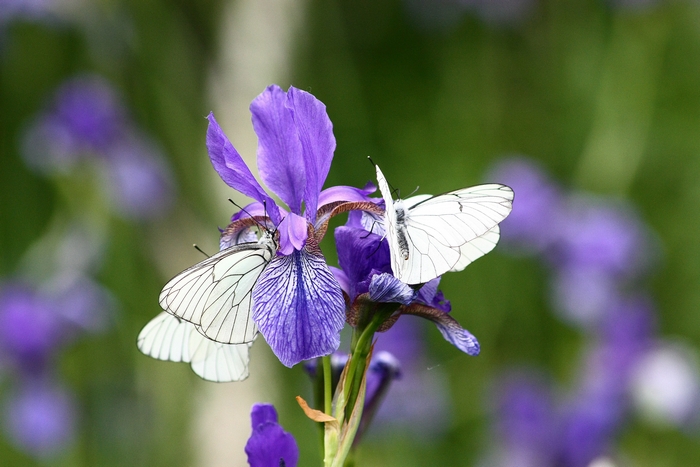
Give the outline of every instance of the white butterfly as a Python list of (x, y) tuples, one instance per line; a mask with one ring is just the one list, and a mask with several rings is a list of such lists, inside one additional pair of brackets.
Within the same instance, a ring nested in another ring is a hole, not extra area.
[(161, 307), (166, 311), (195, 325), (200, 332), (210, 339), (224, 344), (240, 344), (252, 342), (258, 332), (257, 327), (252, 319), (252, 290), (260, 275), (275, 254), (277, 246), (270, 233), (266, 231), (258, 242), (236, 244), (187, 269), (169, 281), (162, 290), (159, 299)]
[(385, 203), (384, 225), (390, 248), (391, 263), (394, 276), (409, 285), (425, 283), (449, 271), (459, 271), (494, 248), (500, 237), (499, 223), (508, 216), (512, 208), (513, 192), (511, 188), (498, 184), (489, 184), (466, 188), (435, 196), (419, 195), (403, 200), (392, 200), (391, 191), (381, 170), (376, 166), (378, 185)]
[(197, 330), (196, 326), (166, 312), (162, 312), (144, 326), (138, 337), (137, 344), (140, 351), (149, 356), (161, 360), (190, 363), (194, 372), (205, 380), (217, 382), (224, 382), (241, 381), (248, 377), (249, 348), (253, 343), (239, 344), (224, 344), (215, 342), (205, 337)]

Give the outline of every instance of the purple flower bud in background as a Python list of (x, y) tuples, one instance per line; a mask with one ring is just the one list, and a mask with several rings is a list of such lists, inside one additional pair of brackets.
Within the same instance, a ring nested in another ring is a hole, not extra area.
[(50, 15), (56, 0), (0, 0), (0, 28), (5, 23), (14, 20), (33, 20), (42, 18)]
[(401, 378), (401, 367), (399, 362), (391, 353), (384, 351), (379, 351), (374, 354), (367, 372), (366, 381), (366, 392), (364, 408), (360, 425), (353, 444), (357, 445), (371, 423), (393, 381)]
[(73, 440), (75, 429), (75, 405), (73, 399), (65, 390), (46, 381), (37, 381), (31, 380), (17, 392), (9, 397), (4, 403), (4, 426), (8, 439), (19, 448), (30, 454), (40, 457), (47, 457), (57, 453), (64, 448)]
[(555, 241), (559, 233), (559, 226), (562, 207), (562, 195), (559, 188), (550, 180), (541, 167), (532, 161), (519, 157), (510, 157), (501, 161), (490, 170), (488, 177), (502, 182), (513, 188), (517, 198), (511, 213), (500, 225), (501, 229), (501, 234), (504, 244), (531, 252), (542, 252)]
[(143, 219), (157, 217), (165, 213), (173, 203), (174, 185), (170, 171), (159, 150), (154, 144), (143, 139), (130, 138), (110, 148), (106, 155), (105, 174), (107, 181), (108, 196), (116, 211), (125, 217), (135, 219)]
[(294, 437), (282, 429), (278, 422), (277, 412), (272, 404), (255, 404), (252, 409), (251, 416), (253, 430), (244, 450), (248, 457), (248, 462), (251, 467), (296, 467), (299, 456), (298, 448)]
[(42, 297), (28, 286), (17, 283), (5, 283), (0, 290), (0, 349), (4, 355), (16, 364), (23, 371), (35, 372), (44, 369), (47, 361), (62, 339), (61, 321), (56, 311), (55, 305), (46, 298)]

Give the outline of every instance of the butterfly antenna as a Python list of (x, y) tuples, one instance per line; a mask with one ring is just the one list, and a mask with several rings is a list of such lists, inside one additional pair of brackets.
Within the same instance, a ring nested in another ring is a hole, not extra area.
[(371, 227), (369, 231), (367, 231), (366, 235), (360, 237), (360, 238), (365, 239), (369, 237), (369, 235), (373, 233), (373, 229), (376, 223), (376, 221), (373, 221)]
[(376, 167), (376, 165), (371, 157), (372, 156), (367, 156), (368, 161), (375, 167)]
[(420, 186), (416, 186), (416, 187), (409, 195), (409, 197), (416, 193), (419, 190)]
[(197, 244), (193, 244), (193, 247), (198, 251), (204, 255), (208, 258), (211, 256), (209, 255), (202, 250)]
[(230, 202), (240, 210), (242, 211), (250, 217), (257, 224), (259, 228), (265, 229), (267, 228), (263, 225), (253, 216), (244, 208), (239, 205), (230, 198), (228, 198), (229, 202)]
[[(278, 226), (275, 226), (275, 227), (274, 231), (270, 232), (270, 230), (266, 227), (264, 227), (266, 231), (266, 232), (270, 233), (270, 235), (274, 237), (274, 234), (277, 232)], [(267, 214), (267, 205), (266, 200), (263, 200), (264, 214), (266, 218), (268, 217)]]

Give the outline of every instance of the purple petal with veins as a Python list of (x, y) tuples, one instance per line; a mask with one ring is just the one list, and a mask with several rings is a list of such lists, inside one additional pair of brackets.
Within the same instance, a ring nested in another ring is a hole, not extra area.
[(306, 205), (306, 217), (313, 225), (315, 221), (319, 195), (329, 171), (336, 145), (332, 124), (326, 112), (326, 106), (312, 95), (303, 91), (290, 86), (287, 96), (286, 105), (292, 115), (302, 150), (306, 180), (304, 198)]
[(416, 296), (416, 291), (409, 286), (392, 275), (388, 273), (372, 276), (369, 288), (370, 299), (375, 302), (388, 303), (400, 303), (404, 305), (410, 304)]
[(477, 356), (480, 352), (480, 346), (475, 336), (461, 326), (457, 321), (448, 314), (440, 310), (433, 308), (415, 304), (405, 308), (404, 313), (420, 316), (433, 322), (445, 339), (459, 349), (471, 356)]
[(337, 349), (340, 341), (340, 333), (345, 321), (345, 303), (340, 286), (329, 269), (320, 251), (316, 254), (310, 252), (307, 247), (300, 251), (295, 250), (289, 256), (277, 256), (270, 262), (261, 275), (253, 290), (253, 319), (275, 354), (285, 366), (291, 367), (303, 360), (330, 354)]
[(275, 85), (271, 85), (252, 101), (250, 108), (254, 130), (258, 137), (257, 163), (260, 175), (264, 183), (285, 202), (293, 213), (300, 215), (306, 184), (304, 160), (302, 147), (291, 111), (285, 105), (288, 96), (282, 89)]

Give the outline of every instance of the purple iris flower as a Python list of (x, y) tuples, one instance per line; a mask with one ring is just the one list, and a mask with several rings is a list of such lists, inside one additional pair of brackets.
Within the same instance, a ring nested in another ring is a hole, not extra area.
[(328, 219), (324, 207), (332, 203), (367, 200), (365, 191), (349, 187), (335, 187), (321, 191), (329, 170), (335, 148), (335, 137), (324, 105), (312, 95), (292, 87), (286, 92), (272, 84), (251, 103), (253, 127), (259, 139), (257, 155), (258, 169), (263, 182), (288, 205), (289, 211), (279, 206), (257, 181), (210, 113), (207, 137), (207, 148), (214, 168), (228, 185), (257, 201), (244, 210), (251, 215), (266, 214), (279, 239), (277, 255), (262, 272), (252, 291), (253, 305), (253, 319), (273, 351), (283, 364), (290, 367), (301, 361), (329, 354), (339, 347), (340, 333), (345, 321), (345, 303), (340, 285), (328, 267), (318, 245)]
[(449, 313), (451, 306), (438, 289), (440, 277), (430, 281), (417, 291), (393, 276), (391, 270), (388, 243), (380, 234), (373, 233), (374, 227), (367, 230), (368, 223), (362, 221), (363, 213), (351, 213), (345, 226), (335, 228), (335, 238), (338, 258), (341, 269), (334, 268), (333, 271), (351, 302), (350, 316), (356, 315), (357, 304), (366, 298), (373, 302), (396, 303), (403, 305), (396, 314), (410, 314), (420, 316), (433, 322), (446, 340), (471, 356), (478, 355), (480, 347), (476, 338), (459, 324)]
[(63, 389), (50, 382), (42, 380), (38, 380), (25, 383), (19, 391), (11, 395), (4, 403), (4, 427), (9, 439), (20, 448), (27, 452), (40, 457), (48, 457), (58, 452), (73, 440), (75, 429), (75, 403), (70, 394)]
[(282, 429), (278, 422), (277, 412), (272, 404), (255, 404), (252, 409), (251, 416), (253, 431), (244, 449), (248, 457), (248, 462), (251, 467), (296, 467), (299, 456), (298, 448), (294, 437)]

